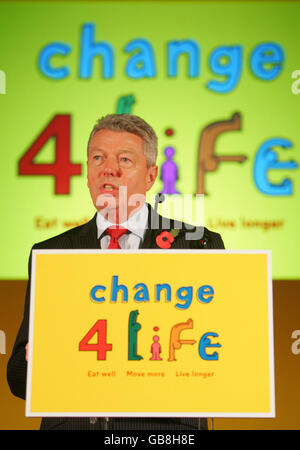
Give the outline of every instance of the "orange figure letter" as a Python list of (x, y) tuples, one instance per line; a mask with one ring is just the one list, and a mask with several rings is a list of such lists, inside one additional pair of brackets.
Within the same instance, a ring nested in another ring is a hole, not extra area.
[(168, 361), (175, 361), (175, 349), (180, 349), (183, 344), (189, 344), (193, 345), (197, 342), (194, 340), (184, 340), (180, 339), (180, 334), (182, 330), (187, 329), (192, 329), (193, 327), (193, 320), (188, 318), (187, 322), (179, 323), (173, 326), (171, 330), (170, 337), (169, 352), (169, 356)]

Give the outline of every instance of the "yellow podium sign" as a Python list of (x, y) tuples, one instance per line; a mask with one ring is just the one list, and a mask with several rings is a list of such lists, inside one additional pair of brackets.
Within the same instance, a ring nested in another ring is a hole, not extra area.
[(271, 256), (269, 251), (193, 251), (53, 250), (34, 250), (32, 260), (29, 350), (26, 411), (26, 416), (152, 416), (275, 417)]

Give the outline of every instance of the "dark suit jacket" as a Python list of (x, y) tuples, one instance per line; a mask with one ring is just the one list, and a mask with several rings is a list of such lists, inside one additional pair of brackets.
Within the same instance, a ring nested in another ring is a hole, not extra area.
[[(111, 418), (108, 423), (102, 418), (54, 418), (42, 418), (41, 429), (64, 429), (75, 430), (86, 429), (135, 430), (193, 430), (207, 428), (207, 421), (204, 417), (200, 419), (194, 418)], [(172, 244), (171, 249), (224, 249), (224, 245), (220, 235), (203, 228), (193, 228), (179, 222), (170, 221), (157, 215), (151, 207), (149, 207), (148, 226), (140, 249), (159, 249), (156, 243), (156, 237), (164, 230), (179, 229), (179, 233)], [(25, 346), (28, 341), (29, 319), (30, 282), (31, 256), (29, 262), (29, 279), (27, 288), (23, 322), (19, 330), (7, 368), (7, 377), (10, 388), (14, 395), (25, 399), (26, 387), (27, 365), (25, 358)], [(34, 245), (32, 249), (90, 249), (101, 248), (97, 237), (96, 214), (92, 220), (85, 224), (67, 231), (59, 235)], [(187, 234), (198, 239), (187, 240)]]

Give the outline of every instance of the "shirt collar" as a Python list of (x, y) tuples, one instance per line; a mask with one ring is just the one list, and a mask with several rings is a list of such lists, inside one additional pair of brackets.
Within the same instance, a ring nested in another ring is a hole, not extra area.
[[(146, 203), (135, 213), (128, 218), (128, 220), (120, 224), (119, 225), (127, 229), (142, 239), (143, 239), (144, 233), (147, 226), (148, 220), (148, 209)], [(106, 230), (108, 228), (113, 225), (115, 225), (107, 220), (98, 212), (96, 217), (97, 231), (97, 237), (99, 238)]]

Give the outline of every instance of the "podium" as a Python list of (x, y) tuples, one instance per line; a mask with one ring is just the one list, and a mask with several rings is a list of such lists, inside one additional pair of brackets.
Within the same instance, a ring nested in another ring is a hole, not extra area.
[(29, 350), (27, 386), (26, 415), (30, 417), (52, 416), (189, 417), (275, 417), (271, 252), (267, 251), (187, 250), (100, 250), (34, 250), (32, 256)]

